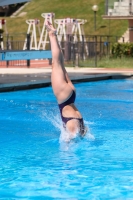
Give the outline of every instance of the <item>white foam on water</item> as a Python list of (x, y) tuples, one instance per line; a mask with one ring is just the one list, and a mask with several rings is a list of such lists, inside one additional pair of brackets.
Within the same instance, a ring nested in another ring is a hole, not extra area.
[[(73, 136), (67, 131), (63, 128), (62, 120), (61, 119), (60, 114), (56, 114), (56, 116), (53, 112), (49, 112), (49, 115), (46, 111), (46, 113), (44, 113), (43, 112), (42, 117), (45, 117), (45, 120), (47, 120), (51, 122), (53, 126), (59, 130), (60, 132), (59, 142), (61, 143), (63, 142), (70, 143), (71, 141), (74, 142), (74, 141), (77, 142), (81, 140), (80, 134), (78, 132)], [(89, 125), (92, 122), (84, 121), (86, 128), (87, 126), (87, 131), (85, 136), (81, 139), (89, 140), (87, 141), (91, 140), (89, 141), (95, 140), (95, 139), (94, 135), (90, 132)]]
[(52, 123), (53, 126), (60, 130), (61, 130), (62, 124), (60, 117), (60, 115), (58, 114), (55, 115), (53, 112), (46, 113), (48, 112), (43, 112), (41, 116), (46, 120)]

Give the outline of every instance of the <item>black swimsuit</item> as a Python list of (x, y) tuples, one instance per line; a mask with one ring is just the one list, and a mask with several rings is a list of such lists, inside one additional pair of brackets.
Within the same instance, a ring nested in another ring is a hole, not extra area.
[(76, 94), (74, 90), (73, 89), (72, 95), (64, 102), (60, 104), (58, 104), (59, 106), (60, 111), (62, 120), (65, 126), (66, 124), (69, 120), (75, 119), (79, 120), (80, 124), (80, 127), (84, 128), (82, 127), (84, 127), (83, 124), (83, 118), (79, 118), (69, 117), (65, 117), (62, 115), (62, 111), (64, 107), (71, 104), (75, 102)]

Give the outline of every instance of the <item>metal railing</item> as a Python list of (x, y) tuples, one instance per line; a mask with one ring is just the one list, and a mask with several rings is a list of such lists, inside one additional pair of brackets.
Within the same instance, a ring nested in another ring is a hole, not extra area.
[[(97, 61), (103, 57), (109, 55), (111, 52), (112, 45), (116, 42), (117, 42), (120, 37), (118, 36), (98, 35), (90, 35), (82, 36), (82, 40), (83, 41), (78, 41), (81, 38), (77, 38), (77, 41), (76, 41), (75, 41), (73, 36), (68, 35), (67, 38), (70, 38), (66, 41), (64, 41), (60, 42), (60, 44), (64, 57), (65, 62), (74, 66), (78, 64), (79, 66), (83, 66), (85, 65), (95, 67), (97, 66)], [(24, 43), (26, 42), (27, 50), (30, 50), (30, 37), (31, 36), (27, 35), (27, 40), (19, 41), (18, 39), (17, 41), (15, 37), (4, 37), (3, 44), (4, 48), (4, 52), (6, 50), (8, 51), (13, 50), (17, 51), (18, 50), (23, 50)], [(4, 62), (6, 61), (0, 61), (0, 66), (20, 66), (30, 67), (30, 60), (27, 61), (23, 60), (19, 60), (17, 61), (10, 61)], [(47, 50), (51, 49), (50, 48), (50, 44), (47, 45)], [(2, 49), (1, 52), (3, 51)]]
[(112, 45), (117, 42), (120, 37), (116, 36), (107, 36), (95, 35), (91, 36), (87, 35), (83, 40), (83, 41), (78, 42), (74, 42), (72, 38), (70, 38), (70, 40), (66, 42), (65, 41), (60, 43), (64, 57), (65, 62), (74, 66), (78, 65), (77, 64), (77, 62), (79, 66), (87, 66), (96, 67), (97, 65), (98, 60), (104, 58), (102, 57), (109, 56), (111, 53)]

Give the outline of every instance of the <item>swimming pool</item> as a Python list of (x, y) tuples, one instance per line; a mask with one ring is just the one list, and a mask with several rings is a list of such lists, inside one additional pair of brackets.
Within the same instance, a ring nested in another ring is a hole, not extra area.
[(61, 130), (59, 110), (54, 96), (51, 87), (39, 89), (6, 93), (0, 93), (0, 185), (0, 197), (3, 199), (92, 199), (96, 200), (103, 199), (128, 199), (133, 197), (133, 156), (132, 152), (133, 140), (133, 80), (108, 80), (102, 81), (76, 84), (77, 92), (77, 96), (76, 105), (82, 113), (86, 124), (89, 128), (89, 131), (84, 139), (78, 139), (66, 144), (64, 134), (60, 136)]

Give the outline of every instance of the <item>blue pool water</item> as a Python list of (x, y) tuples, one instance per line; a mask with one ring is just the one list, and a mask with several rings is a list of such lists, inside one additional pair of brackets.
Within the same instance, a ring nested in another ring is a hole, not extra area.
[(76, 104), (83, 115), (86, 125), (90, 128), (85, 138), (81, 140), (78, 138), (68, 143), (64, 141), (66, 136), (61, 132), (60, 117), (58, 107), (54, 96), (51, 87), (39, 89), (6, 93), (0, 93), (0, 198), (5, 200), (8, 199), (66, 199), (92, 199), (90, 200), (117, 199), (123, 200), (133, 198), (133, 107), (133, 80), (109, 80), (105, 81), (76, 84), (77, 92), (77, 97)]

